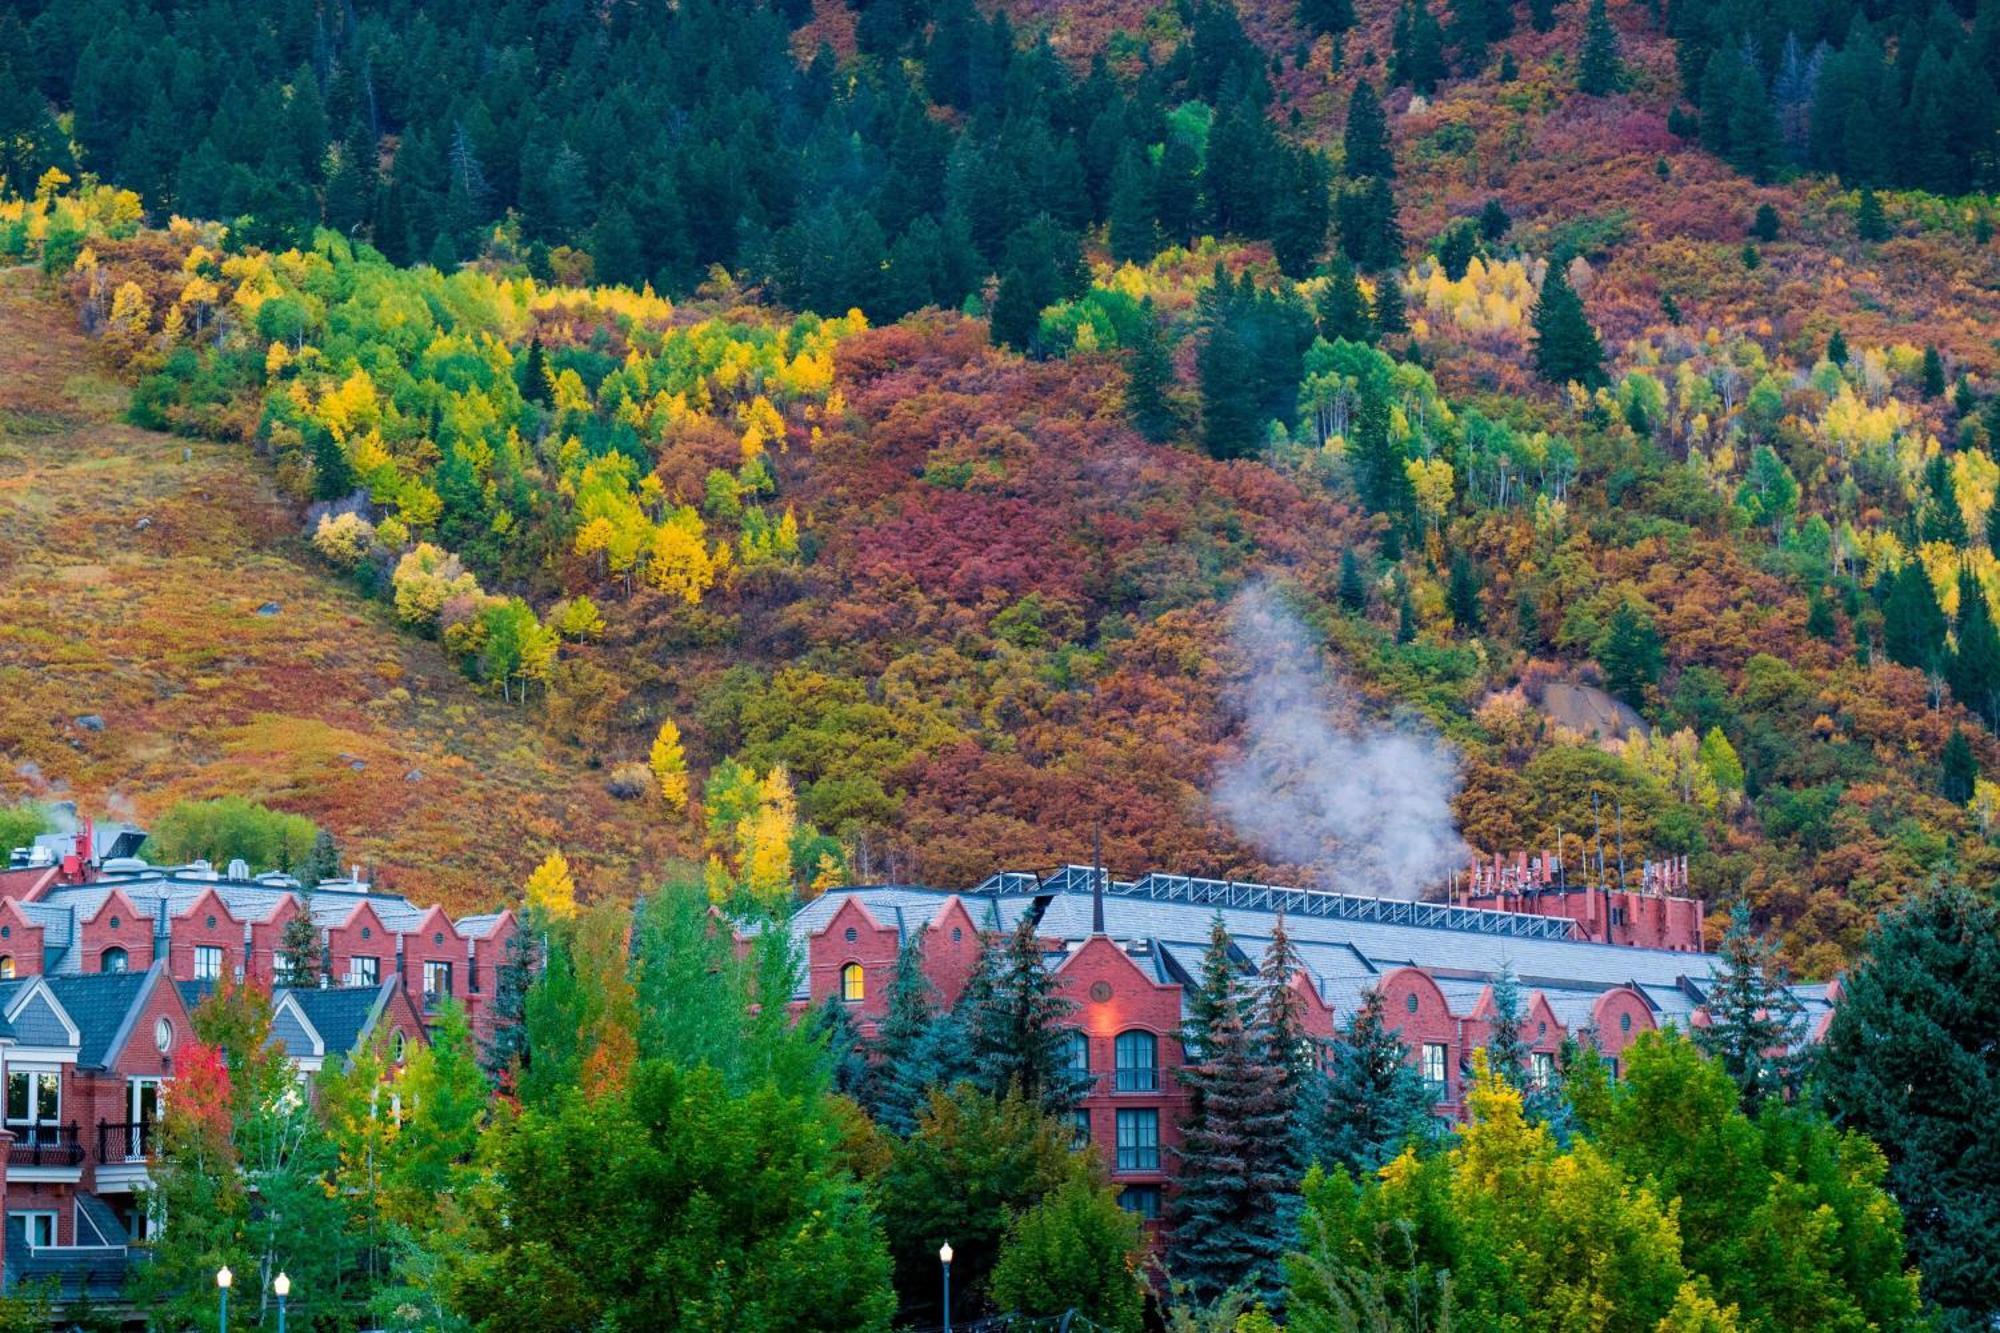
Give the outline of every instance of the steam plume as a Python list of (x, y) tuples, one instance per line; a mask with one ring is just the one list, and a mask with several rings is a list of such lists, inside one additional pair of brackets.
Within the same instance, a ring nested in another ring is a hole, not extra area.
[(1268, 860), (1303, 867), (1324, 887), (1342, 891), (1412, 899), (1463, 861), (1466, 853), (1449, 806), (1460, 782), (1455, 753), (1421, 722), (1387, 725), (1369, 720), (1351, 689), (1326, 666), (1302, 625), (1267, 584), (1258, 582), (1241, 591), (1230, 606), (1230, 640), (1246, 671), (1238, 702), (1244, 729), (1244, 753), (1221, 770), (1210, 798), (1238, 834)]

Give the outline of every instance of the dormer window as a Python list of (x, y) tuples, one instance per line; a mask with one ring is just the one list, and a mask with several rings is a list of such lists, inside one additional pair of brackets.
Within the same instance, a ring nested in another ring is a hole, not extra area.
[(841, 968), (841, 992), (843, 1001), (849, 1003), (860, 1003), (865, 997), (865, 973), (862, 965), (857, 962), (849, 962)]
[(127, 950), (116, 946), (104, 949), (100, 959), (100, 971), (107, 973), (124, 973), (128, 971), (129, 962)]

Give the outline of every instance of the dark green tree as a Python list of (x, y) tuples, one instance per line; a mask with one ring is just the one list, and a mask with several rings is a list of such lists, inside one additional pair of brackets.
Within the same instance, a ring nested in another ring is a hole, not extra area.
[(1130, 352), (1125, 400), (1126, 411), (1135, 429), (1148, 440), (1159, 443), (1171, 438), (1180, 426), (1179, 415), (1167, 394), (1176, 381), (1165, 331), (1156, 317), (1150, 295), (1141, 302), (1142, 328)]
[(1349, 178), (1378, 177), (1394, 177), (1395, 170), (1386, 117), (1373, 84), (1365, 78), (1357, 82), (1350, 96), (1343, 136), (1343, 172)]
[(1478, 217), (1478, 228), (1481, 238), (1490, 243), (1502, 240), (1512, 228), (1512, 219), (1501, 200), (1492, 196), (1484, 204)]
[(1355, 18), (1352, 0), (1297, 0), (1297, 20), (1308, 32), (1338, 35), (1354, 26)]
[(1663, 663), (1662, 639), (1651, 615), (1641, 603), (1627, 597), (1614, 609), (1593, 647), (1593, 652), (1603, 672), (1605, 687), (1614, 695), (1636, 708), (1644, 703), (1646, 692), (1658, 679)]
[(1504, 966), (1491, 985), (1491, 1015), (1488, 1021), (1490, 1033), (1485, 1044), (1490, 1069), (1519, 1092), (1528, 1089), (1530, 1076), (1528, 1043), (1523, 1039), (1520, 1030), (1523, 1018), (1520, 986), (1511, 966)]
[(1858, 966), (1848, 977), (1815, 1060), (1813, 1084), (1834, 1122), (1875, 1142), (1889, 1161), (1887, 1184), (1902, 1206), (1910, 1252), (1941, 1329), (1961, 1333), (1989, 1328), (2000, 1303), (2000, 1273), (1990, 1260), (2000, 1249), (2000, 1153), (2000, 1062), (1994, 1058), (1990, 1017), (2000, 1000), (2000, 910), (1989, 895), (1955, 885), (1930, 889), (1882, 917)]
[(1348, 1015), (1330, 1050), (1325, 1076), (1315, 1091), (1308, 1126), (1313, 1160), (1361, 1175), (1375, 1171), (1395, 1157), (1406, 1143), (1426, 1137), (1435, 1103), (1398, 1032), (1387, 1025), (1384, 1001), (1378, 989), (1369, 989), (1360, 1008)]
[(1128, 145), (1120, 157), (1112, 181), (1107, 238), (1113, 256), (1119, 260), (1143, 263), (1158, 253), (1160, 236), (1152, 166), (1139, 148)]
[(1074, 1004), (1062, 996), (1031, 917), (1025, 915), (1018, 927), (1004, 937), (986, 939), (977, 970), (960, 1003), (964, 1009), (973, 1081), (991, 1096), (1002, 1097), (1015, 1090), (1048, 1113), (1066, 1115), (1087, 1090), (1088, 1078), (1069, 1068), (1067, 1025)]
[(1430, 9), (1427, 0), (1402, 0), (1394, 20), (1389, 75), (1393, 82), (1406, 84), (1419, 94), (1428, 96), (1435, 92), (1446, 71), (1443, 30), (1440, 23)]
[(1804, 1035), (1804, 1016), (1772, 942), (1761, 939), (1754, 930), (1748, 905), (1740, 901), (1733, 909), (1706, 995), (1707, 1026), (1694, 1028), (1694, 1037), (1703, 1052), (1716, 1059), (1739, 1088), (1745, 1112), (1754, 1115), (1767, 1101), (1785, 1098), (1795, 1089), (1799, 1070), (1795, 1052)]
[(1858, 238), (1866, 242), (1879, 242), (1887, 239), (1891, 231), (1879, 199), (1872, 188), (1864, 187), (1861, 191), (1856, 216), (1856, 230)]
[(1602, 97), (1618, 90), (1623, 85), (1624, 75), (1617, 33), (1608, 16), (1605, 0), (1589, 0), (1583, 45), (1578, 64), (1578, 89), (1586, 95)]
[(1757, 209), (1751, 229), (1752, 236), (1757, 240), (1767, 244), (1777, 240), (1780, 232), (1780, 220), (1775, 208), (1770, 203), (1762, 203)]
[(923, 969), (924, 927), (908, 933), (900, 946), (883, 1016), (878, 1023), (871, 1051), (876, 1063), (863, 1100), (876, 1123), (891, 1133), (905, 1136), (913, 1130), (938, 1074), (927, 1059), (927, 1039), (937, 1019), (935, 990)]
[(1449, 571), (1447, 585), (1447, 606), (1457, 627), (1464, 633), (1477, 634), (1483, 627), (1482, 580), (1476, 565), (1464, 551), (1454, 552)]
[(1942, 359), (1935, 345), (1927, 345), (1924, 349), (1923, 356), (1921, 386), (1925, 397), (1934, 399), (1940, 397), (1945, 393), (1946, 380)]
[(1559, 385), (1575, 381), (1590, 389), (1605, 383), (1600, 342), (1561, 264), (1552, 258), (1533, 311), (1534, 353), (1537, 370), (1546, 381)]
[(1351, 262), (1343, 254), (1336, 256), (1332, 271), (1318, 298), (1317, 316), (1320, 334), (1330, 342), (1342, 339), (1358, 342), (1372, 342), (1375, 332), (1368, 304), (1361, 290)]
[(1392, 435), (1388, 384), (1371, 380), (1360, 384), (1353, 426), (1348, 441), (1348, 462), (1359, 499), (1368, 510), (1403, 519), (1414, 511), (1414, 495), (1405, 465), (1407, 460), (1402, 446)]
[(1939, 791), (1944, 798), (1956, 805), (1967, 805), (1973, 796), (1979, 773), (1978, 762), (1967, 737), (1961, 728), (1954, 727), (1942, 751)]
[(1392, 271), (1385, 271), (1377, 278), (1373, 313), (1376, 332), (1385, 336), (1409, 332), (1403, 295), (1397, 275)]
[(1369, 588), (1363, 572), (1361, 562), (1353, 547), (1343, 549), (1340, 565), (1337, 598), (1343, 610), (1355, 614), (1365, 613), (1369, 604)]
[(1920, 561), (1910, 559), (1891, 576), (1883, 611), (1883, 651), (1890, 661), (1927, 672), (1939, 670), (1945, 662), (1947, 623), (1930, 578)]
[(1985, 720), (1989, 727), (2000, 727), (2000, 631), (1996, 629), (1990, 605), (1978, 580), (1967, 569), (1961, 569), (1958, 582), (1959, 610), (1956, 638), (1958, 642), (1946, 675), (1954, 697), (1965, 707)]
[(1826, 350), (1826, 358), (1837, 366), (1846, 366), (1848, 358), (1848, 347), (1843, 333), (1837, 328), (1828, 339)]

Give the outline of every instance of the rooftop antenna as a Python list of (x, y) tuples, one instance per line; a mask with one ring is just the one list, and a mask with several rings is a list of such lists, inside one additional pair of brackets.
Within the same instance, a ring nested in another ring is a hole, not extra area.
[(1593, 787), (1592, 794), (1593, 835), (1596, 863), (1593, 881), (1594, 886), (1603, 884), (1605, 868), (1602, 839), (1599, 791)]
[(1093, 935), (1105, 935), (1104, 900), (1104, 886), (1105, 874), (1103, 864), (1101, 841), (1101, 824), (1094, 825), (1093, 836)]

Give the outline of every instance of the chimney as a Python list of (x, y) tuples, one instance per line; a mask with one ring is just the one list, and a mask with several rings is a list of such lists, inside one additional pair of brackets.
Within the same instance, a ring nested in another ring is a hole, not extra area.
[(1093, 831), (1093, 936), (1105, 935), (1104, 902), (1104, 874), (1101, 844), (1101, 826)]

